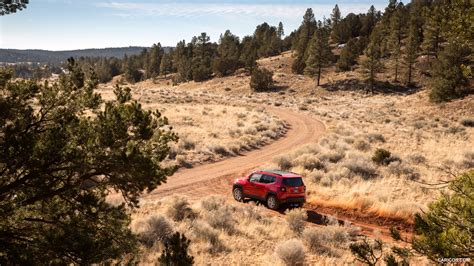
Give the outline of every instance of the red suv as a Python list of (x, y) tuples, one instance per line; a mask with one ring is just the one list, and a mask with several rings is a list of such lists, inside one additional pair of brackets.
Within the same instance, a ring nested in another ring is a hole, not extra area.
[(233, 195), (235, 200), (242, 201), (246, 198), (250, 198), (266, 202), (267, 206), (271, 209), (277, 210), (280, 205), (287, 203), (301, 207), (305, 201), (305, 192), (306, 188), (300, 175), (293, 173), (273, 170), (269, 171), (264, 170), (260, 171), (256, 171), (246, 177), (237, 179), (233, 185)]

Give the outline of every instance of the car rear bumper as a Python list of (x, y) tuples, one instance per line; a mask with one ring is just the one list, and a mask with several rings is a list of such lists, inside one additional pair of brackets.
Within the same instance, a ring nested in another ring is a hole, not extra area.
[(278, 202), (285, 204), (283, 203), (305, 203), (305, 197), (291, 197), (289, 198), (282, 199)]

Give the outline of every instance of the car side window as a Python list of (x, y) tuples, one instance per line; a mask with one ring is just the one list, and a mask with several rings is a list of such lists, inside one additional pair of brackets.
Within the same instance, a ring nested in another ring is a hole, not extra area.
[(275, 182), (275, 177), (270, 175), (263, 175), (262, 177), (262, 181), (260, 182), (268, 184), (271, 183)]
[(252, 174), (249, 181), (252, 182), (260, 182), (260, 180), (262, 176), (262, 174), (259, 174), (255, 173), (253, 174)]

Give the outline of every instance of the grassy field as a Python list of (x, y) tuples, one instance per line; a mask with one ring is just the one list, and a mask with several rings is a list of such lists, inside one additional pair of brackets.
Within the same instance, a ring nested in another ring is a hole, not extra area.
[[(134, 96), (148, 108), (157, 108), (165, 114), (182, 139), (173, 147), (175, 158), (183, 167), (235, 155), (243, 151), (259, 147), (285, 133), (285, 123), (264, 110), (266, 106), (281, 106), (307, 114), (325, 123), (327, 128), (325, 135), (320, 141), (275, 157), (266, 167), (288, 170), (302, 174), (308, 187), (309, 203), (319, 206), (353, 211), (379, 217), (413, 222), (413, 214), (426, 208), (443, 190), (430, 185), (446, 180), (474, 166), (474, 107), (474, 96), (441, 105), (429, 104), (422, 76), (417, 76), (421, 88), (402, 91), (379, 91), (374, 95), (369, 95), (358, 89), (360, 75), (357, 71), (338, 73), (331, 69), (325, 71), (321, 87), (316, 87), (310, 77), (290, 74), (291, 57), (288, 53), (281, 56), (260, 60), (259, 64), (275, 71), (276, 90), (264, 93), (252, 93), (248, 85), (248, 76), (240, 75), (214, 79), (201, 83), (191, 82), (174, 86), (166, 79), (138, 83), (133, 86)], [(191, 251), (197, 264), (240, 265), (270, 265), (297, 262), (303, 258), (306, 264), (340, 265), (354, 263), (347, 245), (356, 239), (358, 229), (348, 224), (342, 226), (329, 223), (327, 227), (317, 227), (303, 223), (303, 229), (292, 230), (299, 220), (304, 220), (304, 214), (296, 212), (285, 216), (271, 215), (259, 206), (235, 204), (224, 198), (212, 197), (196, 201), (174, 198), (151, 202), (144, 201), (140, 209), (134, 214), (133, 230), (144, 237), (143, 255), (140, 260), (146, 264), (155, 263), (162, 247), (159, 241), (146, 242), (147, 236), (167, 231), (181, 231), (192, 240)], [(390, 155), (381, 161), (374, 158), (378, 149), (389, 151)], [(428, 264), (424, 258), (414, 258), (412, 262), (418, 264)], [(185, 219), (176, 219), (176, 214), (188, 213)], [(391, 79), (387, 72), (380, 78)], [(103, 95), (111, 92), (104, 88)], [(286, 254), (283, 258), (275, 254)]]

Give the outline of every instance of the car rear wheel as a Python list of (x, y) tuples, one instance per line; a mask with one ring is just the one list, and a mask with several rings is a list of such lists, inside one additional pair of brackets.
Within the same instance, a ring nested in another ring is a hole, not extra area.
[(278, 202), (275, 196), (271, 195), (267, 197), (267, 207), (273, 210), (277, 210), (279, 206)]
[(233, 196), (235, 200), (239, 202), (243, 201), (243, 193), (241, 188), (236, 187), (236, 188), (233, 189)]

